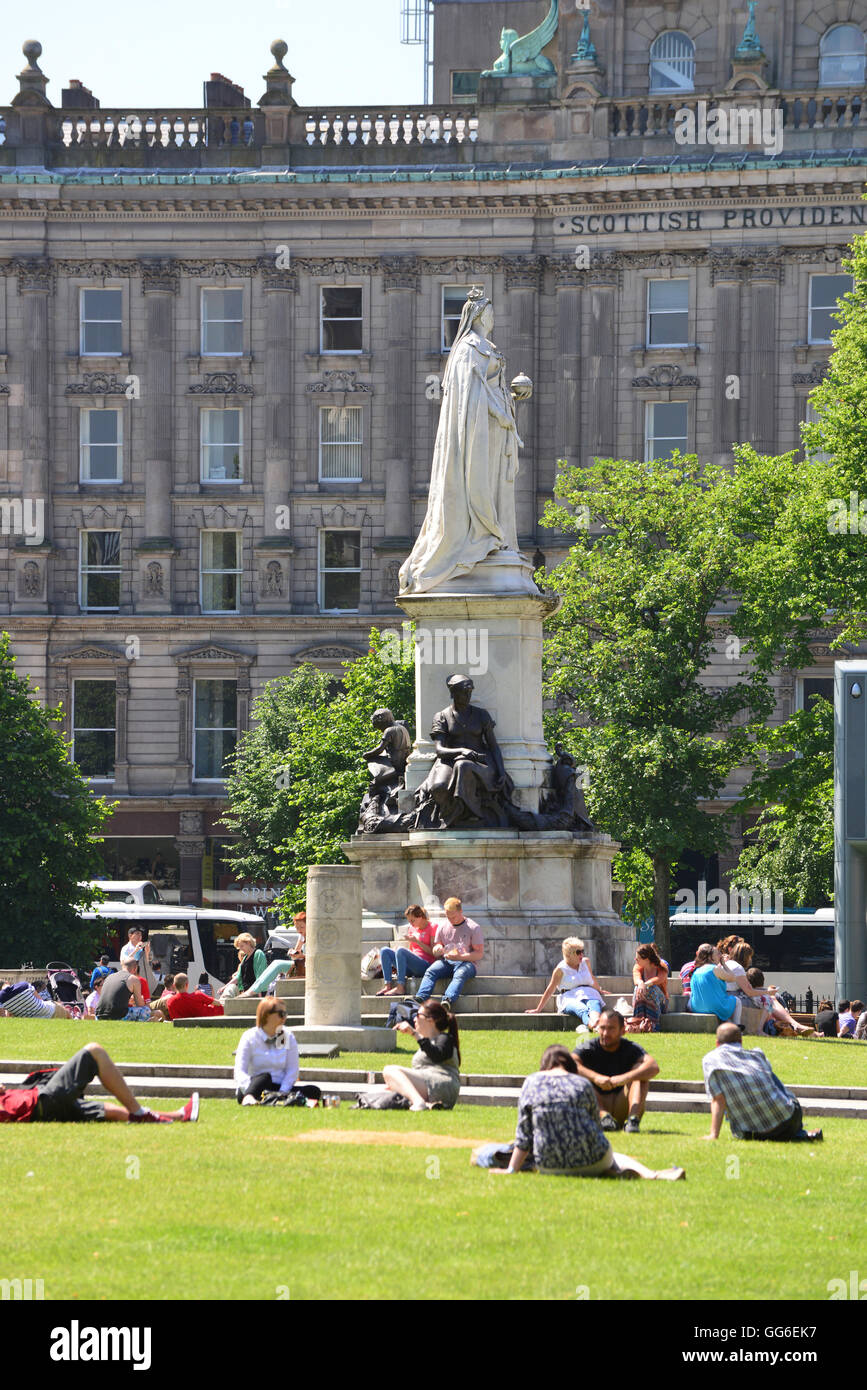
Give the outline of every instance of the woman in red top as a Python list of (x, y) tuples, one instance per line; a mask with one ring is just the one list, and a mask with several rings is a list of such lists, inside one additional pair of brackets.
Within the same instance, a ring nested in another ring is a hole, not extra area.
[[(385, 987), (378, 991), (379, 995), (406, 994), (407, 974), (417, 977), (423, 977), (428, 967), (434, 960), (432, 949), (435, 928), (428, 918), (426, 911), (419, 904), (411, 904), (404, 913), (409, 923), (404, 939), (409, 944), (383, 948), (380, 953)], [(396, 968), (398, 984), (392, 985), (391, 979)]]

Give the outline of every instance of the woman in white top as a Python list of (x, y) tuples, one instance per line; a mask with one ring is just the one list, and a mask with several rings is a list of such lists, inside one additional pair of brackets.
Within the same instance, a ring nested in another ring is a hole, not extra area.
[(312, 1099), (320, 1099), (321, 1093), (318, 1087), (298, 1086), (299, 1062), (298, 1046), (292, 1032), (284, 1028), (286, 1013), (284, 1000), (276, 997), (266, 997), (257, 1005), (257, 1026), (246, 1031), (242, 1036), (235, 1056), (234, 1079), (238, 1103), (246, 1105), (256, 1105), (265, 1091), (279, 1091), (282, 1095), (297, 1090)]
[(604, 1005), (603, 994), (584, 954), (584, 942), (576, 937), (567, 937), (562, 944), (563, 958), (553, 972), (549, 983), (535, 1008), (524, 1011), (529, 1014), (542, 1013), (552, 993), (557, 992), (557, 1013), (578, 1016), (582, 1027), (593, 1030)]

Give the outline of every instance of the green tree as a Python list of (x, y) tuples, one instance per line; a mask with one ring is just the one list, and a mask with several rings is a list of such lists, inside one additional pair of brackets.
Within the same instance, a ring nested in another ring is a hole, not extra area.
[(253, 706), (253, 727), (239, 742), (227, 785), (229, 808), (224, 821), (239, 837), (229, 856), (232, 867), (239, 876), (261, 877), (284, 885), (279, 901), (281, 913), (288, 914), (304, 905), (307, 869), (311, 864), (346, 863), (341, 847), (357, 828), (358, 810), (370, 776), (359, 754), (378, 740), (370, 720), (376, 707), (387, 707), (412, 725), (414, 713), (414, 666), (385, 660), (382, 635), (375, 629), (371, 631), (369, 652), (347, 664), (337, 692), (332, 677), (307, 665), (299, 667), (288, 676), (269, 684)]
[(780, 892), (790, 906), (823, 906), (832, 902), (834, 870), (833, 706), (825, 699), (815, 698), (809, 709), (799, 710), (781, 726), (768, 732), (764, 742), (768, 763), (755, 771), (750, 790), (750, 803), (764, 808), (732, 876), (733, 885), (745, 891)]
[(62, 709), (42, 709), (27, 681), (15, 674), (8, 633), (0, 633), (0, 900), (4, 906), (0, 923), (0, 961), (13, 968), (28, 960), (40, 965), (55, 957), (80, 966), (90, 961), (103, 933), (78, 920), (76, 905), (89, 905), (98, 895), (79, 886), (103, 872), (100, 829), (112, 809), (103, 799), (95, 797), (69, 757), (69, 747), (55, 727), (62, 721)]
[[(800, 462), (792, 455), (768, 459), (741, 445), (731, 469), (703, 466), (692, 456), (646, 462), (598, 460), (589, 468), (562, 467), (543, 524), (575, 537), (569, 555), (545, 580), (563, 597), (545, 642), (545, 691), (558, 705), (547, 721), (548, 737), (562, 740), (589, 771), (588, 808), (601, 827), (623, 843), (645, 852), (653, 862), (656, 942), (663, 955), (668, 953), (671, 867), (685, 848), (708, 855), (727, 847), (731, 815), (707, 812), (698, 803), (715, 799), (739, 766), (757, 767), (774, 699), (769, 677), (779, 663), (809, 665), (808, 633), (824, 613), (825, 594), (791, 566), (789, 549), (807, 531), (826, 540), (827, 466)], [(715, 689), (703, 678), (725, 620), (724, 653), (732, 658), (732, 677)]]

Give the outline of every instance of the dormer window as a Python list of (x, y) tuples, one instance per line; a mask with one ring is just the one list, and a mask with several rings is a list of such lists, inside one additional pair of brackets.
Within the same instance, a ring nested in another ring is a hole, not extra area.
[(649, 89), (651, 93), (690, 92), (694, 90), (695, 48), (691, 38), (679, 31), (671, 31), (658, 36), (654, 41), (650, 50)]

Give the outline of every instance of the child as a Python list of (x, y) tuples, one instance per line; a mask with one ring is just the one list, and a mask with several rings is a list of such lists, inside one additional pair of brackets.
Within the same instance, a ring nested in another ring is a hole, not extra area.
[[(770, 1016), (772, 1012), (774, 1002), (771, 996), (763, 992), (759, 997), (759, 1001), (769, 1016), (764, 1025), (764, 1031), (774, 1037), (777, 1033), (777, 1029)], [(765, 981), (763, 972), (755, 967), (746, 970), (746, 977), (750, 985), (755, 989), (761, 989), (764, 985)]]
[(199, 978), (197, 987), (198, 991), (212, 998), (213, 998), (213, 989), (209, 982), (209, 978), (207, 972), (201, 972)]

